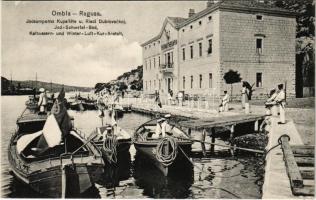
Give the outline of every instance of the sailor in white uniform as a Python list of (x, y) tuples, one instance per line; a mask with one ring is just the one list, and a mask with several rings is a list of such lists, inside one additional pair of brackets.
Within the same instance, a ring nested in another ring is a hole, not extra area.
[(46, 114), (47, 112), (47, 103), (48, 101), (46, 91), (44, 88), (40, 88), (39, 91), (42, 93), (39, 96), (38, 107), (39, 105), (40, 110), (39, 114)]
[(158, 139), (160, 135), (161, 133), (162, 135), (162, 123), (166, 120), (163, 118), (161, 118), (157, 120), (157, 123), (155, 132), (151, 137), (154, 139)]
[(221, 103), (219, 107), (219, 111), (221, 112), (230, 110), (229, 109), (229, 107), (228, 103), (230, 98), (227, 92), (228, 91), (224, 91), (224, 96)]
[(280, 118), (280, 122), (277, 123), (280, 124), (285, 124), (285, 93), (283, 88), (283, 84), (279, 84), (278, 87), (278, 94), (275, 99), (276, 102), (279, 106)]

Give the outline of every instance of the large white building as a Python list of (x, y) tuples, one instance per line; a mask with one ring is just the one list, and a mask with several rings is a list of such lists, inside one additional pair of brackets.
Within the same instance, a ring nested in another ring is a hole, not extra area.
[[(175, 93), (182, 91), (188, 94), (208, 95), (213, 94), (218, 97), (226, 90), (230, 90), (230, 85), (226, 84), (223, 78), (224, 74), (230, 70), (238, 71), (243, 81), (254, 83), (255, 90), (254, 97), (264, 96), (279, 83), (286, 83), (288, 96), (295, 96), (295, 45), (296, 23), (295, 13), (253, 0), (227, 0), (214, 3), (208, 0), (206, 9), (196, 13), (191, 8), (187, 18), (175, 17), (166, 17), (160, 31), (157, 36), (142, 44), (143, 54), (143, 86), (145, 94), (151, 94), (158, 90), (162, 96), (170, 89)], [(234, 94), (240, 94), (241, 84), (235, 84)]]

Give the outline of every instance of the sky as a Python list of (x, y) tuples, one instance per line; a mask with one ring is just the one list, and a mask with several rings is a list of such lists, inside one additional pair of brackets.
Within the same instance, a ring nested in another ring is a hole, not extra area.
[[(197, 12), (205, 8), (207, 1), (138, 1), (88, 2), (80, 1), (76, 2), (72, 1), (64, 2), (55, 1), (33, 2), (22, 2), (2, 1), (2, 31), (1, 36), (2, 49), (1, 72), (2, 76), (10, 78), (11, 73), (14, 80), (35, 80), (35, 75), (37, 72), (38, 80), (58, 83), (70, 85), (94, 87), (97, 82), (106, 82), (115, 79), (123, 73), (142, 65), (142, 50), (140, 45), (158, 34), (166, 16), (181, 17), (187, 17), (189, 9), (192, 8)], [(27, 19), (74, 19), (78, 20), (87, 18), (81, 16), (63, 17), (52, 16), (53, 10), (58, 11), (68, 11), (72, 13), (77, 13), (80, 11), (99, 12), (103, 15), (99, 19), (125, 19), (126, 24), (117, 25), (119, 24), (112, 25), (106, 24), (98, 25), (100, 31), (121, 31), (124, 36), (33, 36), (29, 35), (29, 31), (53, 31), (54, 25), (50, 24), (46, 25), (25, 23)]]

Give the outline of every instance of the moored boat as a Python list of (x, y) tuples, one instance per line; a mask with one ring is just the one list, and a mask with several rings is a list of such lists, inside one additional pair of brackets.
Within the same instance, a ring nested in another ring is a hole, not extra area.
[(77, 100), (75, 101), (70, 103), (70, 109), (73, 110), (80, 111), (84, 111), (85, 110), (81, 101)]
[(117, 164), (117, 158), (125, 154), (130, 151), (129, 150), (131, 145), (131, 138), (130, 134), (120, 127), (116, 125), (115, 126), (107, 125), (106, 126), (98, 127), (95, 132), (96, 136), (93, 140), (93, 141), (98, 147), (102, 152), (102, 155), (105, 161), (110, 164)]
[(96, 110), (97, 108), (96, 103), (92, 101), (84, 101), (83, 100), (82, 105), (85, 111), (86, 110)]
[(133, 143), (137, 151), (148, 157), (151, 162), (166, 176), (172, 171), (177, 168), (177, 165), (188, 161), (184, 155), (185, 153), (186, 155), (190, 154), (192, 142), (187, 134), (182, 130), (174, 125), (166, 132), (166, 136), (153, 137), (157, 126), (156, 119), (153, 119), (141, 125), (135, 132), (133, 138)]
[(104, 168), (104, 162), (99, 149), (90, 141), (94, 138), (87, 138), (82, 134), (71, 126), (71, 119), (68, 115), (65, 106), (64, 108), (63, 90), (55, 102), (52, 110), (52, 114), (48, 116), (43, 129), (35, 133), (25, 134), (21, 129), (11, 138), (8, 151), (8, 158), (10, 166), (15, 176), (24, 183), (28, 185), (34, 190), (46, 196), (51, 197), (63, 198), (70, 193), (83, 193), (93, 186), (103, 172)]

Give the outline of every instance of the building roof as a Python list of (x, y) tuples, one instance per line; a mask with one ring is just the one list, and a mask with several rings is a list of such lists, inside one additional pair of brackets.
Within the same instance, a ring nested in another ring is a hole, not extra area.
[[(166, 22), (167, 21), (171, 22), (172, 25), (177, 29), (179, 29), (191, 23), (192, 22), (201, 18), (208, 14), (209, 14), (218, 9), (223, 10), (227, 10), (237, 12), (253, 12), (266, 13), (284, 16), (292, 17), (298, 15), (298, 13), (284, 9), (268, 3), (262, 3), (258, 1), (260, 0), (221, 0), (212, 5), (188, 18), (176, 17), (167, 17), (164, 23), (163, 27), (165, 26)], [(159, 39), (161, 37), (162, 31), (158, 34), (158, 35), (144, 43), (140, 46), (144, 46), (154, 41)]]
[(160, 39), (161, 36), (164, 30), (164, 28), (168, 21), (176, 30), (179, 25), (187, 20), (186, 18), (178, 17), (166, 17), (166, 19), (165, 19), (161, 30), (159, 34), (146, 42), (141, 45), (142, 46), (144, 46), (159, 39)]
[(173, 23), (175, 24), (173, 25), (177, 25), (176, 26), (186, 21), (187, 19), (188, 18), (176, 17), (166, 17)]

